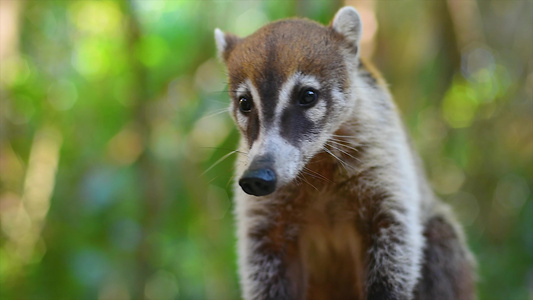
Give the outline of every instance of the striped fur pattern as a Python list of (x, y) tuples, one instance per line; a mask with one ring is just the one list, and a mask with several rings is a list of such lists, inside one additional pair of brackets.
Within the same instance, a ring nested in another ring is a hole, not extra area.
[[(273, 170), (277, 178), (275, 191), (263, 196), (252, 196), (235, 183), (235, 214), (237, 222), (239, 269), (243, 299), (474, 299), (474, 261), (466, 245), (461, 229), (446, 206), (433, 196), (413, 151), (386, 86), (377, 73), (358, 57), (362, 29), (359, 13), (349, 6), (338, 11), (329, 27), (305, 19), (288, 19), (268, 24), (249, 37), (240, 38), (216, 29), (215, 36), (219, 55), (228, 68), (232, 116), (242, 136), (236, 170), (237, 179), (248, 169), (259, 161)], [(318, 94), (316, 101), (306, 106), (299, 105), (302, 92), (310, 89)], [(242, 98), (253, 104), (243, 111)]]

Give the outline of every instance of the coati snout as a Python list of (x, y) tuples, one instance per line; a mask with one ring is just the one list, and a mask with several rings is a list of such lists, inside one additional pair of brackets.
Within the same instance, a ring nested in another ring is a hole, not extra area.
[(273, 161), (271, 156), (263, 156), (257, 158), (253, 161), (245, 172), (244, 172), (239, 180), (239, 184), (245, 193), (252, 195), (257, 196), (265, 196), (275, 191), (276, 187), (277, 179), (275, 171), (272, 169)]
[(245, 193), (256, 196), (265, 196), (272, 193), (276, 187), (276, 178), (275, 173), (271, 169), (265, 168), (258, 169), (250, 169), (245, 172), (239, 181), (239, 184)]

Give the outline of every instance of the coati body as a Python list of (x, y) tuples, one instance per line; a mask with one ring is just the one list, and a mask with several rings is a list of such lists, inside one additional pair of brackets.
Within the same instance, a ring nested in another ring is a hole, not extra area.
[(241, 38), (215, 29), (218, 52), (228, 69), (232, 115), (242, 135), (237, 162), (235, 193), (240, 279), (244, 299), (475, 299), (473, 260), (464, 240), (462, 231), (447, 207), (434, 196), (413, 151), (386, 86), (377, 74), (359, 58), (359, 43), (362, 27), (359, 15), (355, 9), (347, 6), (338, 11), (329, 27), (304, 19), (288, 19), (268, 24), (247, 38)]

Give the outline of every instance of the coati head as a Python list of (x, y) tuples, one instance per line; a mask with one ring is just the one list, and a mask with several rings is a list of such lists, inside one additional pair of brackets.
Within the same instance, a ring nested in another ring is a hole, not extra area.
[(242, 142), (248, 151), (248, 161), (247, 168), (240, 177), (239, 184), (246, 193), (257, 196), (268, 195), (280, 187), (294, 180), (311, 158), (322, 150), (327, 140), (349, 116), (353, 110), (354, 100), (350, 77), (351, 71), (358, 63), (358, 50), (362, 27), (359, 15), (353, 7), (344, 7), (338, 11), (331, 23), (327, 27), (312, 21), (301, 19), (291, 19), (270, 23), (246, 38), (240, 38), (215, 28), (215, 38), (219, 56), (225, 62), (228, 72), (232, 115), (242, 136)]

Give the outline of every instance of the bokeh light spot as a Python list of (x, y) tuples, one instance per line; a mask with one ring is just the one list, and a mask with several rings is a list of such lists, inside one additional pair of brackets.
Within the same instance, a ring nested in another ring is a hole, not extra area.
[(442, 111), (443, 117), (452, 128), (461, 128), (470, 126), (474, 119), (478, 108), (478, 102), (475, 93), (469, 85), (459, 82), (455, 82), (444, 98), (442, 105)]
[(145, 65), (148, 67), (153, 67), (157, 66), (161, 64), (165, 61), (166, 56), (169, 54), (169, 50), (165, 40), (162, 37), (154, 35), (148, 35), (150, 36), (143, 37), (140, 42), (137, 54), (138, 59)]
[(82, 75), (90, 79), (98, 79), (107, 74), (109, 67), (111, 56), (106, 46), (102, 41), (95, 39), (87, 39), (77, 44), (77, 48), (73, 54), (72, 63), (75, 69)]
[(22, 84), (28, 79), (31, 74), (31, 70), (27, 60), (22, 57), (18, 55), (14, 55), (3, 60), (0, 64), (0, 85), (9, 87), (18, 84)]
[(78, 93), (76, 87), (71, 81), (62, 79), (56, 82), (51, 85), (48, 91), (48, 100), (56, 110), (63, 111), (71, 109), (75, 103), (78, 97)]
[(76, 26), (79, 29), (83, 32), (96, 35), (119, 35), (122, 24), (122, 14), (117, 2), (111, 1), (73, 1), (70, 6), (69, 12), (69, 16), (71, 20)]

